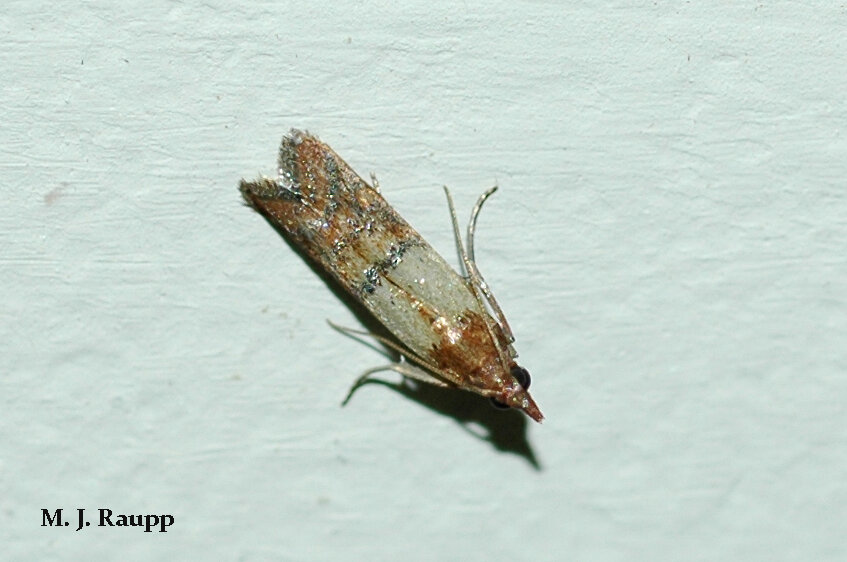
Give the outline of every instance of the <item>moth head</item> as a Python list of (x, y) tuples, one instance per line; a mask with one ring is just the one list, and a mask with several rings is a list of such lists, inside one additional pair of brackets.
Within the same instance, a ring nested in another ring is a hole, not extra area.
[(491, 401), (494, 406), (500, 409), (504, 409), (515, 408), (523, 411), (533, 419), (539, 422), (544, 418), (528, 392), (529, 387), (531, 383), (531, 378), (529, 372), (525, 369), (515, 364), (511, 367), (510, 372), (511, 377), (515, 383), (510, 385), (506, 385), (503, 391), (495, 397), (491, 397)]

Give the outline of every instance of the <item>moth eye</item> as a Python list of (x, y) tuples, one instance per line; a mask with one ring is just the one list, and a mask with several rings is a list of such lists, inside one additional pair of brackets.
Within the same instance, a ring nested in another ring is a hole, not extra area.
[(511, 368), (511, 374), (519, 383), (524, 389), (524, 390), (528, 390), (531, 383), (531, 378), (529, 372), (525, 369), (516, 365)]
[(495, 408), (500, 409), (508, 409), (511, 408), (507, 405), (493, 398), (490, 398), (491, 403)]
[[(527, 370), (516, 365), (517, 366), (512, 367), (510, 372), (511, 374), (523, 388), (524, 390), (528, 390), (531, 382), (531, 377)], [(499, 409), (509, 409), (509, 406), (491, 397), (491, 402), (493, 406)]]

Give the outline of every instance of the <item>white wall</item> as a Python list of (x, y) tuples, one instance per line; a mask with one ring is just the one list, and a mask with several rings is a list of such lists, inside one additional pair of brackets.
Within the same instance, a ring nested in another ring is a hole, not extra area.
[[(7, 3), (1, 19), (0, 102), (0, 287), (0, 541), (9, 559), (162, 559), (169, 556), (231, 560), (845, 560), (847, 332), (847, 9), (837, 3), (647, 3), (404, 2), (401, 9), (374, 3), (213, 3), (174, 3)], [(501, 189), (481, 215), (477, 257), (517, 335), (522, 362), (533, 374), (533, 392), (548, 419), (541, 426), (495, 410), (470, 395), (365, 386), (344, 409), (338, 406), (358, 373), (385, 360), (374, 350), (330, 330), (325, 319), (356, 327), (358, 319), (260, 217), (240, 203), (238, 179), (273, 172), (279, 138), (291, 126), (315, 131), (365, 176), (375, 170), (387, 199), (450, 260), (456, 260), (441, 185), (451, 185), (464, 221), (478, 193), (497, 182)], [(167, 534), (95, 526), (74, 532), (76, 508), (176, 517)], [(74, 522), (67, 529), (42, 528), (41, 508), (64, 508)]]

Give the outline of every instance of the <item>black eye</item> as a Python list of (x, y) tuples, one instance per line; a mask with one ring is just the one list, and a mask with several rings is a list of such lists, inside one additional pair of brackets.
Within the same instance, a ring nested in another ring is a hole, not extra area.
[(508, 409), (511, 408), (507, 405), (493, 398), (489, 398), (493, 406), (498, 409)]
[(525, 389), (523, 390), (528, 390), (531, 383), (531, 379), (530, 375), (527, 370), (517, 365), (511, 368), (511, 374), (521, 385)]
[[(531, 378), (527, 370), (517, 365), (511, 368), (511, 374), (518, 382), (522, 386), (524, 390), (528, 390), (529, 386), (531, 382)], [(493, 406), (499, 409), (509, 409), (509, 406), (491, 397), (491, 402)]]

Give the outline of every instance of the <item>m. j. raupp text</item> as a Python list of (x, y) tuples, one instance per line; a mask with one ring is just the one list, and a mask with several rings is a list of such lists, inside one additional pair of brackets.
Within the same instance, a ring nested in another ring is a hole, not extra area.
[[(173, 525), (174, 521), (173, 515), (167, 514), (156, 515), (152, 514), (115, 514), (111, 509), (101, 508), (97, 510), (97, 527), (142, 527), (146, 533), (156, 530), (162, 532), (167, 532), (167, 527)], [(42, 508), (42, 526), (61, 527), (69, 527), (72, 522), (66, 521), (62, 508), (55, 509), (51, 514), (49, 509)], [(77, 531), (92, 525), (86, 518), (85, 509), (78, 508), (74, 517)]]

